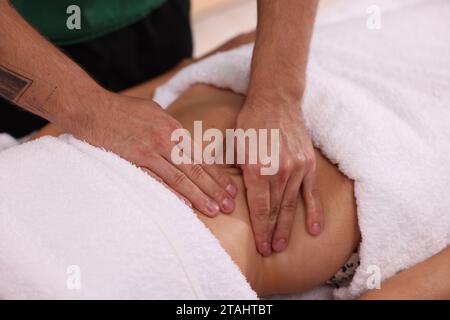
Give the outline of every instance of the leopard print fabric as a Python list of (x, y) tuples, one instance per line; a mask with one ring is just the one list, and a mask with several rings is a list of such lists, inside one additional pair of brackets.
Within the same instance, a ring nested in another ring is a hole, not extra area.
[(360, 264), (359, 249), (359, 245), (354, 251), (347, 262), (341, 268), (333, 277), (326, 282), (326, 284), (332, 286), (336, 288), (340, 288), (345, 287), (349, 285), (354, 275), (357, 268)]

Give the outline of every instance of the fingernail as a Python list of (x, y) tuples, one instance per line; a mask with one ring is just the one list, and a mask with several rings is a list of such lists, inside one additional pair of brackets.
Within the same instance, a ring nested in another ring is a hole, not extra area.
[(226, 191), (233, 197), (235, 197), (237, 193), (237, 189), (234, 185), (230, 184), (226, 187)]
[(232, 199), (228, 197), (226, 197), (222, 202), (223, 210), (227, 213), (232, 212), (234, 208), (234, 203)]
[(261, 255), (266, 256), (270, 255), (271, 251), (271, 248), (269, 243), (267, 242), (262, 243), (259, 247), (259, 251)]
[(207, 205), (206, 207), (208, 212), (212, 215), (214, 215), (218, 213), (220, 209), (218, 204), (214, 201), (208, 201)]
[(279, 239), (273, 244), (273, 248), (276, 252), (280, 252), (284, 250), (287, 246), (287, 241), (284, 239)]
[(321, 228), (320, 223), (316, 222), (314, 222), (311, 227), (311, 230), (314, 235), (318, 235), (321, 231)]

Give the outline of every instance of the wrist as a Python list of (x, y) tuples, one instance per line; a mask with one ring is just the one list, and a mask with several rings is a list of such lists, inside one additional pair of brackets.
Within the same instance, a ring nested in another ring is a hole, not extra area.
[(52, 112), (54, 118), (49, 120), (65, 132), (70, 133), (78, 137), (87, 138), (96, 126), (99, 115), (108, 114), (112, 99), (114, 94), (96, 84), (91, 86), (72, 91), (71, 93), (67, 93), (62, 90), (59, 92), (56, 103), (57, 107), (55, 112)]
[(300, 109), (304, 91), (304, 86), (303, 81), (298, 82), (294, 85), (283, 85), (287, 82), (282, 81), (280, 85), (266, 85), (258, 83), (251, 83), (248, 92), (244, 107), (245, 108), (254, 108), (257, 110), (263, 108), (275, 108), (279, 110), (290, 109), (297, 111)]
[(264, 69), (256, 59), (253, 63), (247, 98), (250, 100), (258, 100), (263, 99), (282, 104), (293, 105), (300, 103), (303, 96), (305, 85), (306, 72), (302, 69), (273, 61), (271, 66), (264, 65)]

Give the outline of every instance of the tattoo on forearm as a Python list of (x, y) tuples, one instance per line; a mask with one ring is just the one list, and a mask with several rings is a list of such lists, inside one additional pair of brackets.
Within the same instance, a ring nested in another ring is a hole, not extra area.
[(10, 66), (0, 64), (0, 96), (9, 101), (41, 116), (46, 116), (47, 113), (45, 109), (46, 104), (57, 88), (56, 86), (52, 86), (43, 80), (25, 74)]
[(6, 66), (0, 65), (0, 96), (12, 102), (16, 103), (25, 92), (30, 86), (34, 81), (13, 71), (7, 68)]

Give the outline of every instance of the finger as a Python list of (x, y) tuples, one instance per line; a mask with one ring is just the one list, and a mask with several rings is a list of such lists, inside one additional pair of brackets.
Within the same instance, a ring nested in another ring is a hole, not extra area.
[(253, 169), (249, 166), (243, 167), (245, 185), (247, 186), (247, 196), (250, 213), (250, 217), (255, 238), (257, 250), (261, 255), (266, 256), (270, 255), (271, 251), (270, 226), (269, 215), (270, 217), (270, 185), (268, 180), (262, 177), (255, 171), (259, 171), (259, 169)]
[(272, 245), (273, 249), (277, 252), (281, 252), (287, 247), (291, 233), (294, 219), (297, 209), (298, 200), (302, 178), (302, 174), (296, 174), (295, 176), (291, 176), (287, 183), (286, 188), (284, 192), (282, 201), (273, 238)]
[(217, 215), (220, 209), (219, 204), (209, 197), (201, 190), (181, 171), (164, 158), (162, 157), (158, 157), (151, 160), (147, 166), (150, 170), (163, 179), (166, 184), (189, 200), (195, 208), (196, 208), (204, 214), (212, 217)]
[[(172, 164), (180, 170), (201, 190), (219, 204), (221, 211), (225, 213), (230, 213), (234, 210), (235, 204), (232, 196), (227, 190), (227, 189), (236, 194), (237, 190), (232, 182), (230, 177), (213, 169), (212, 166), (196, 164), (192, 164), (193, 159), (191, 159), (191, 155), (188, 156), (182, 149), (180, 155), (183, 160), (181, 164)], [(171, 155), (164, 156), (166, 160), (172, 163)], [(209, 173), (210, 172), (214, 173), (218, 180), (214, 179)], [(192, 148), (195, 149), (195, 140), (190, 142), (193, 144)], [(223, 186), (217, 181), (222, 181)], [(206, 167), (210, 167), (207, 172)]]
[(303, 180), (302, 187), (302, 193), (306, 208), (306, 222), (308, 231), (312, 235), (319, 235), (323, 229), (324, 223), (324, 217), (323, 210), (319, 193), (317, 186), (316, 178), (316, 174), (315, 170), (310, 170)]
[(204, 166), (197, 164), (180, 164), (175, 166), (182, 172), (201, 190), (211, 198), (217, 203), (218, 203), (222, 212), (226, 213), (230, 213), (234, 210), (235, 204), (233, 198), (225, 190), (225, 188), (222, 188), (208, 173), (204, 168)]
[(283, 198), (283, 193), (287, 183), (281, 184), (282, 182), (273, 179), (270, 183), (270, 201), (269, 224), (269, 231), (272, 239), (273, 232), (275, 228), (280, 210), (282, 198)]
[(223, 188), (227, 191), (229, 195), (235, 198), (237, 194), (237, 188), (235, 184), (230, 177), (219, 170), (217, 166), (209, 165), (203, 165), (204, 170)]
[(181, 200), (188, 206), (191, 208), (192, 208), (192, 204), (188, 199), (178, 192), (165, 183), (162, 178), (161, 178), (148, 169), (144, 167), (140, 167), (140, 169), (141, 169), (156, 180), (177, 195), (177, 197)]
[(285, 191), (289, 177), (289, 171), (282, 173), (280, 173), (272, 177), (270, 185), (270, 208), (271, 206), (270, 214), (269, 223), (270, 221), (269, 230), (272, 248), (275, 249), (274, 244), (274, 238), (273, 238), (279, 216), (283, 198), (283, 195)]

